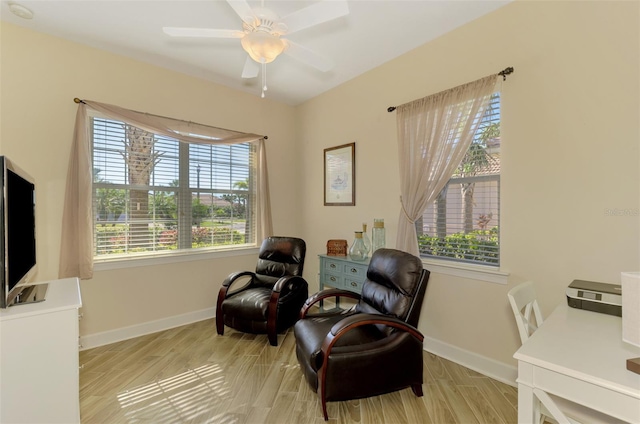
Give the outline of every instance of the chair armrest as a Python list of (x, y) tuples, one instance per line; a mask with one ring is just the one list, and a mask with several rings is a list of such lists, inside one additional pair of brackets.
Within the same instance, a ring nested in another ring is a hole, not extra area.
[(253, 278), (255, 277), (255, 273), (250, 271), (242, 271), (240, 272), (235, 272), (231, 274), (223, 281), (222, 286), (225, 287), (229, 288), (232, 284), (240, 278), (244, 276), (250, 276)]
[(284, 276), (279, 279), (272, 288), (272, 292), (280, 293), (284, 296), (287, 292), (286, 288), (291, 284), (296, 285), (307, 285), (306, 280), (300, 276)]
[[(221, 289), (221, 293), (224, 292), (224, 298), (242, 291), (254, 286), (254, 279), (256, 276), (254, 272), (248, 271), (244, 271), (240, 272), (236, 272), (231, 274), (223, 281)], [(246, 284), (233, 291), (230, 290), (232, 285), (242, 279), (242, 277), (250, 277)]]
[(309, 309), (316, 303), (327, 298), (336, 297), (346, 297), (355, 299), (360, 300), (361, 296), (360, 294), (345, 290), (332, 288), (330, 289), (326, 289), (316, 293), (307, 299), (301, 310), (300, 318), (304, 318), (307, 314)]
[(396, 328), (402, 331), (409, 333), (421, 342), (424, 340), (423, 334), (413, 326), (401, 320), (394, 317), (383, 315), (358, 313), (341, 320), (332, 327), (325, 340), (333, 341), (333, 343), (350, 330), (357, 327), (365, 325), (384, 325)]

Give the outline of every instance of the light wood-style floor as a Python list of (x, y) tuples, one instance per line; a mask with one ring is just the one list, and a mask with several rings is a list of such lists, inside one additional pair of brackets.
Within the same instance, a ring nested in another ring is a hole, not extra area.
[[(319, 401), (302, 376), (295, 355), (295, 341), (292, 330), (279, 336), (279, 347), (270, 346), (265, 335), (249, 335), (226, 328), (224, 337), (216, 335), (214, 319), (80, 352), (80, 394), (82, 424), (103, 423), (272, 423), (283, 424), (324, 423)], [(517, 423), (517, 390), (447, 360), (424, 352), (424, 397), (418, 398), (408, 389), (386, 395), (353, 401), (327, 403), (331, 423), (389, 424), (412, 423)]]

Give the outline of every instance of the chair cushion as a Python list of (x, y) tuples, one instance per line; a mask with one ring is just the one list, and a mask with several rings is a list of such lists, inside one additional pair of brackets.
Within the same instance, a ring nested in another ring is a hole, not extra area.
[(222, 306), (222, 310), (225, 316), (240, 317), (245, 320), (262, 321), (266, 321), (268, 306), (271, 295), (271, 289), (267, 287), (257, 287), (242, 291), (232, 295), (223, 301)]
[(393, 316), (402, 320), (407, 321), (421, 278), (423, 267), (420, 259), (413, 255), (392, 249), (379, 249), (373, 256), (368, 266), (367, 277), (362, 288), (362, 298), (356, 308), (357, 313), (380, 313)]
[(256, 268), (257, 279), (264, 284), (274, 284), (278, 278), (288, 275), (302, 276), (306, 249), (306, 245), (301, 239), (288, 237), (269, 237), (263, 241), (260, 249), (258, 261)]

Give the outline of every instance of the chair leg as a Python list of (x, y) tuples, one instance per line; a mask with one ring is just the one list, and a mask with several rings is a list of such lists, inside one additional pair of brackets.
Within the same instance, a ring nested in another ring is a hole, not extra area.
[(277, 346), (277, 330), (276, 332), (275, 328), (271, 328), (271, 326), (268, 326), (268, 330), (267, 334), (269, 342), (271, 346)]
[(280, 292), (275, 291), (271, 293), (271, 294), (268, 306), (267, 315), (267, 333), (269, 341), (272, 346), (277, 346), (277, 333), (278, 311), (278, 307)]
[[(547, 409), (552, 416), (551, 418), (555, 419), (559, 424), (573, 424), (578, 422), (568, 417), (558, 408), (556, 404), (547, 393), (539, 389), (533, 389), (534, 394), (538, 399)], [(540, 422), (544, 422), (544, 418), (540, 418)]]
[(324, 418), (325, 421), (328, 421), (328, 417), (326, 401), (323, 397), (321, 400), (321, 401)]
[(224, 317), (222, 309), (222, 304), (225, 298), (226, 298), (227, 288), (223, 286), (220, 290), (218, 296), (216, 306), (216, 327), (218, 335), (224, 335)]
[(217, 334), (220, 335), (224, 335), (224, 321), (223, 316), (221, 311), (219, 311), (216, 315), (216, 324)]
[(415, 384), (411, 386), (413, 393), (418, 397), (422, 397), (423, 395), (422, 384)]

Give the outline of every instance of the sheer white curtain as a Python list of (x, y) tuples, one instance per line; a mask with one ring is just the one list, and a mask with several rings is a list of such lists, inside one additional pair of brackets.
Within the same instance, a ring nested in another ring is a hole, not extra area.
[(401, 205), (396, 248), (419, 256), (415, 223), (429, 204), (435, 200), (462, 160), (469, 147), (496, 85), (498, 75), (492, 75), (470, 83), (407, 103), (397, 107), (397, 133), (399, 148), (401, 194)]
[(80, 102), (77, 111), (73, 142), (68, 170), (63, 214), (59, 278), (74, 277), (91, 278), (93, 274), (93, 233), (92, 188), (93, 177), (90, 130), (87, 119), (87, 109), (98, 111), (105, 117), (124, 121), (146, 131), (171, 137), (184, 142), (207, 144), (233, 144), (247, 142), (252, 142), (256, 144), (257, 170), (257, 183), (256, 232), (258, 241), (272, 235), (272, 222), (268, 187), (267, 164), (264, 137), (259, 135), (239, 132), (138, 112), (107, 104), (85, 100)]

